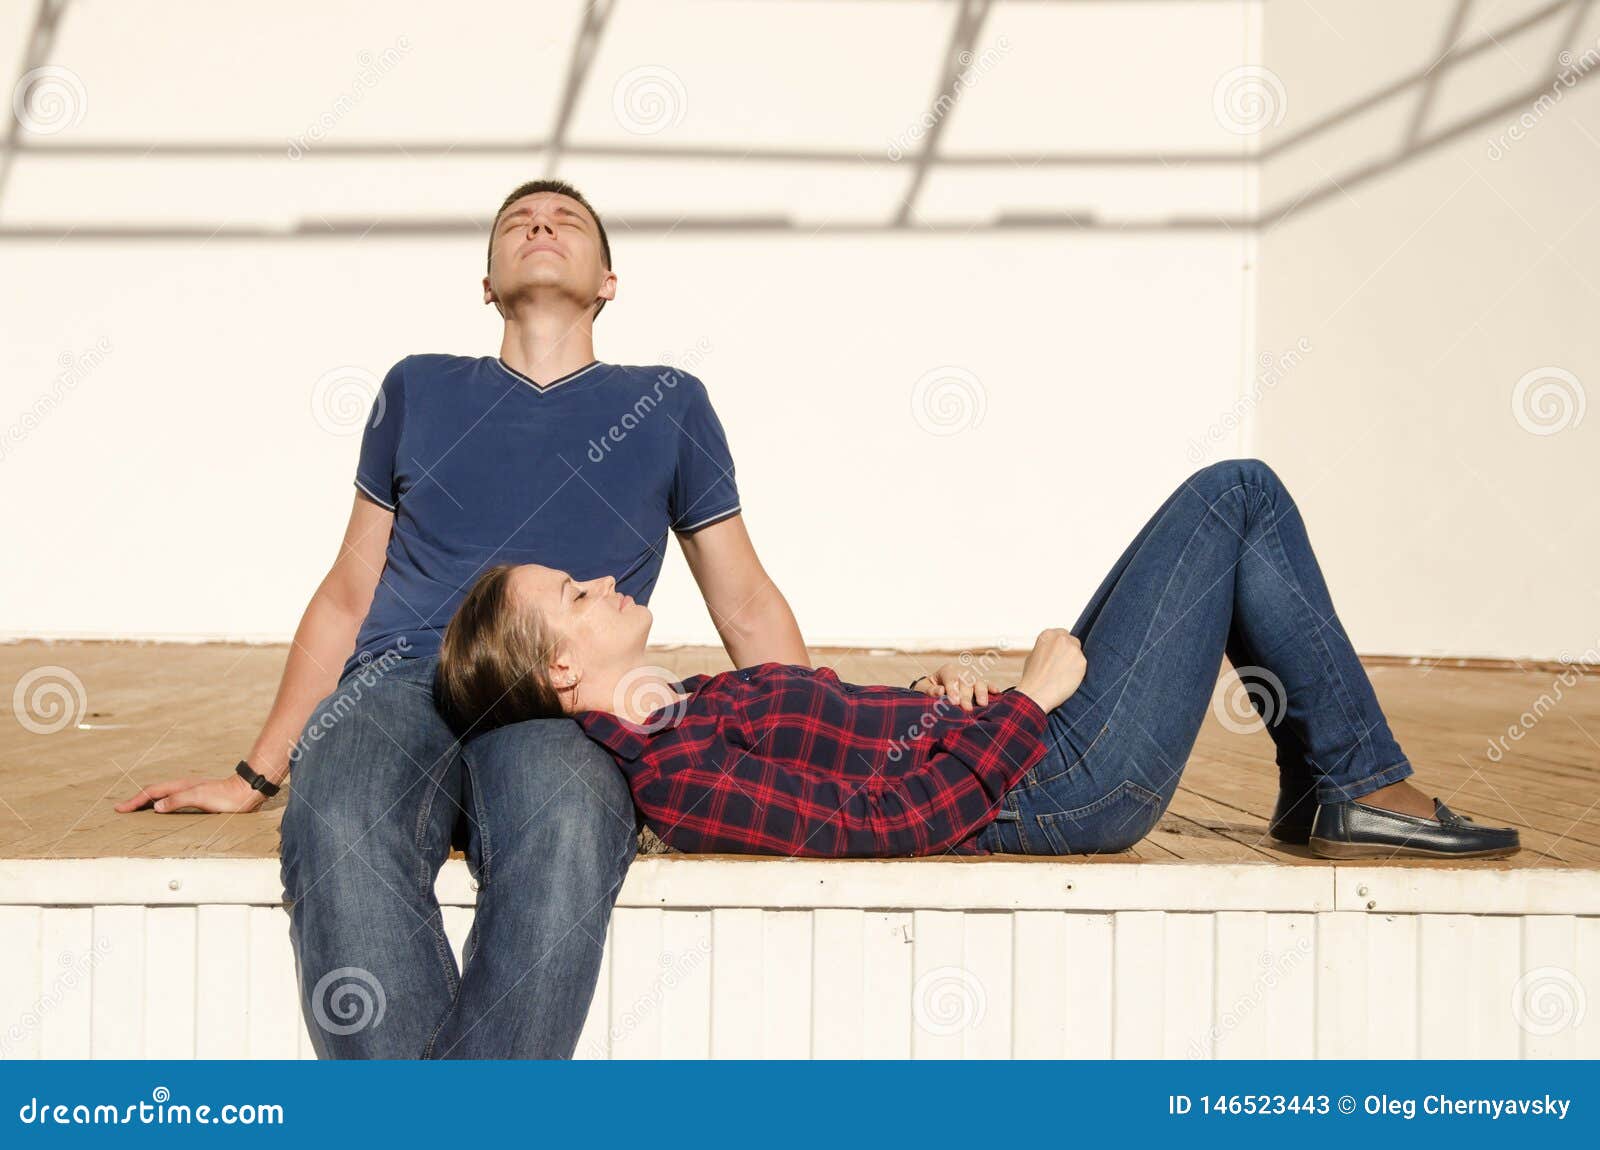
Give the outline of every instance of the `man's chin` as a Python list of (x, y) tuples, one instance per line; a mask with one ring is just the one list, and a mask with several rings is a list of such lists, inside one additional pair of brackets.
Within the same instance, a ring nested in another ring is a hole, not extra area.
[(565, 282), (565, 269), (559, 260), (522, 261), (519, 265), (517, 280), (501, 298), (513, 302), (548, 302), (553, 295), (570, 296), (576, 301), (581, 300), (581, 293), (574, 292)]

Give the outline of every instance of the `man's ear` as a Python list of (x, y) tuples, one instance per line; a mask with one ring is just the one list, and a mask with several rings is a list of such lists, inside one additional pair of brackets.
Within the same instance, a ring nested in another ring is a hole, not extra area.
[(485, 275), (482, 281), (484, 300), (485, 304), (493, 304), (500, 315), (504, 318), (505, 313), (493, 291), (489, 277)]

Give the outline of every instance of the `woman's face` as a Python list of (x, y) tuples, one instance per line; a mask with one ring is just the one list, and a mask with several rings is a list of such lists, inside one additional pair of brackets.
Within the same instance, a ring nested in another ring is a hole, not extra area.
[(518, 565), (510, 576), (510, 590), (514, 603), (540, 611), (549, 629), (558, 637), (566, 658), (578, 668), (627, 670), (637, 662), (644, 651), (652, 621), (651, 611), (628, 596), (616, 592), (615, 579), (609, 576), (587, 581), (577, 581), (563, 571), (532, 564)]

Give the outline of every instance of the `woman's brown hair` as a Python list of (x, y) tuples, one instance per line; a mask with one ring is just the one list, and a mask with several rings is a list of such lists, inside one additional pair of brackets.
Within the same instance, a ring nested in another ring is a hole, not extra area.
[(514, 567), (504, 563), (488, 570), (476, 581), (459, 606), (443, 636), (435, 687), (438, 707), (456, 732), (463, 737), (479, 735), (498, 727), (535, 718), (560, 717), (566, 713), (560, 695), (549, 678), (547, 667), (559, 643), (538, 611), (521, 607), (512, 600), (510, 577)]

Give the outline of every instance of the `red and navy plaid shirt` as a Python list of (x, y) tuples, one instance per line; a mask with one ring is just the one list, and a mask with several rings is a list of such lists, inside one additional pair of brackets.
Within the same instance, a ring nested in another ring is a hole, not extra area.
[(587, 712), (577, 717), (587, 734), (609, 750), (627, 775), (636, 803), (662, 840), (684, 851), (831, 857), (911, 856), (943, 852), (986, 853), (970, 840), (994, 818), (1000, 799), (1043, 754), (1046, 720), (1038, 703), (1015, 689), (991, 696), (989, 704), (967, 713), (948, 701), (903, 688), (843, 684), (833, 670), (771, 663), (713, 676), (692, 676), (677, 685), (689, 698), (651, 713), (642, 724), (629, 724), (606, 712)]

